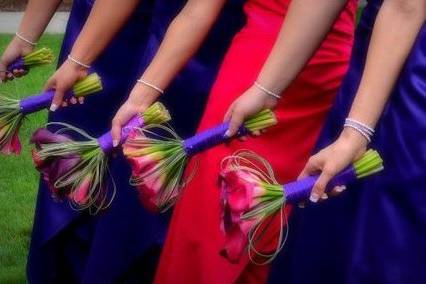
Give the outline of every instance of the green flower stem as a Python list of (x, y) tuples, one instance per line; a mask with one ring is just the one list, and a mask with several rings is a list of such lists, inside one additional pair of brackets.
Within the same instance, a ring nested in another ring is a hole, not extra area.
[(95, 73), (88, 75), (85, 79), (84, 79), (76, 83), (73, 88), (73, 91), (76, 96), (86, 96), (95, 92), (101, 91), (103, 89), (101, 80), (99, 76)]

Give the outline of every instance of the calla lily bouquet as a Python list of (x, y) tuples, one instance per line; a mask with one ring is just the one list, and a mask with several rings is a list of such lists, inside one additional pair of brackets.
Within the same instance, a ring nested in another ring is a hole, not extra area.
[[(12, 154), (19, 154), (21, 151), (21, 146), (18, 135), (21, 126), (26, 115), (36, 112), (49, 107), (54, 96), (54, 90), (48, 90), (50, 91), (45, 91), (38, 95), (32, 96), (19, 100), (6, 97), (0, 96), (0, 152), (7, 155)], [(92, 74), (75, 84), (72, 90), (67, 93), (66, 98), (70, 98), (71, 96), (82, 97), (95, 93), (102, 90), (102, 85), (100, 77), (96, 74)]]
[[(258, 263), (257, 258), (263, 259), (263, 264), (271, 262), (284, 245), (288, 231), (283, 231), (286, 224), (286, 218), (283, 207), (287, 204), (296, 204), (309, 198), (311, 191), (319, 176), (312, 176), (293, 182), (282, 185), (276, 181), (270, 164), (264, 159), (252, 152), (246, 151), (241, 151), (223, 160), (220, 180), (221, 188), (222, 220), (222, 229), (226, 237), (226, 244), (221, 254), (233, 262), (237, 262), (244, 253), (248, 252), (250, 258), (253, 262)], [(335, 176), (328, 185), (328, 190), (335, 186), (344, 185), (379, 172), (383, 169), (383, 162), (377, 151), (369, 150), (358, 160)], [(276, 217), (280, 219), (280, 229), (275, 242), (273, 253), (262, 253), (256, 246), (264, 236)]]
[(41, 48), (30, 53), (17, 59), (13, 62), (7, 67), (7, 71), (11, 73), (15, 70), (28, 70), (32, 68), (53, 63), (55, 59), (55, 58), (51, 49), (47, 48)]
[[(164, 127), (160, 127), (160, 131), (164, 131), (171, 135), (163, 136), (149, 129), (151, 128), (139, 129), (134, 131), (123, 146), (124, 153), (132, 166), (132, 173), (131, 184), (137, 187), (141, 197), (142, 203), (149, 209), (153, 211), (164, 211), (173, 206), (182, 189), (190, 178), (185, 181), (183, 177), (188, 160), (191, 156), (229, 140), (229, 138), (224, 136), (229, 127), (229, 123), (227, 122), (206, 130), (188, 139), (183, 140), (169, 128)], [(237, 136), (244, 136), (254, 131), (263, 129), (276, 124), (276, 119), (274, 113), (270, 110), (265, 110), (248, 119), (240, 129)]]
[[(47, 183), (54, 197), (59, 199), (68, 198), (79, 209), (89, 209), (95, 213), (109, 206), (114, 197), (115, 191), (115, 187), (113, 179), (109, 175), (108, 163), (109, 155), (113, 150), (113, 143), (110, 131), (98, 138), (91, 137), (86, 133), (79, 129), (63, 123), (51, 123), (63, 127), (54, 133), (44, 128), (37, 130), (32, 137), (31, 142), (35, 144), (35, 149), (32, 150), (33, 160), (38, 171), (40, 171), (44, 179)], [(121, 143), (125, 140), (133, 127), (141, 127), (155, 123), (158, 124), (164, 123), (170, 120), (170, 115), (166, 108), (160, 103), (155, 103), (142, 114), (136, 116), (128, 122), (126, 126), (122, 129)], [(73, 132), (80, 136), (84, 137), (86, 141), (76, 141), (66, 134)], [(108, 182), (107, 178), (110, 178), (113, 189), (108, 196)]]

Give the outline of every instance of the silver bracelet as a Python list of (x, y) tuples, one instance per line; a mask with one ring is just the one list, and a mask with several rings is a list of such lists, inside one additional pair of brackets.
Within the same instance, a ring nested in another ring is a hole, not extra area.
[(77, 60), (70, 55), (69, 54), (67, 58), (69, 58), (67, 59), (74, 63), (76, 63), (76, 64), (81, 66), (87, 69), (90, 69), (91, 67), (92, 66), (83, 63), (78, 60)]
[(141, 84), (142, 84), (151, 88), (155, 90), (161, 94), (164, 94), (164, 90), (163, 90), (160, 88), (142, 79), (137, 80), (137, 82)]
[(346, 118), (345, 123), (347, 122), (358, 125), (359, 126), (363, 128), (372, 135), (374, 135), (375, 131), (373, 128), (357, 120), (349, 118)]
[(281, 96), (271, 91), (264, 87), (256, 81), (254, 82), (254, 86), (258, 88), (260, 90), (268, 95), (269, 95), (277, 99), (281, 99)]
[(17, 32), (15, 33), (16, 37), (25, 42), (33, 46), (35, 46), (38, 44), (35, 42), (33, 42), (27, 39), (21, 35)]
[(355, 130), (363, 136), (368, 142), (369, 144), (371, 141), (371, 136), (359, 127), (355, 125), (347, 123), (345, 123), (344, 126), (344, 128), (348, 128), (347, 127), (351, 128)]

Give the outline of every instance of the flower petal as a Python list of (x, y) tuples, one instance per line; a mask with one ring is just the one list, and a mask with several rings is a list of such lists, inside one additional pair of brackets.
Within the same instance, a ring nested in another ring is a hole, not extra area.
[(63, 142), (67, 142), (71, 141), (71, 138), (66, 135), (53, 133), (45, 128), (38, 128), (33, 134), (30, 140), (30, 143), (33, 143), (38, 145), (43, 144), (59, 143)]

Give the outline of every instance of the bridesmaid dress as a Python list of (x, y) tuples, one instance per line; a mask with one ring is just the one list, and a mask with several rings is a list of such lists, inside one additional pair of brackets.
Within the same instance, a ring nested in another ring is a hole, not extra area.
[[(280, 123), (260, 137), (243, 142), (235, 140), (226, 145), (221, 145), (197, 155), (196, 159), (199, 164), (196, 175), (184, 190), (182, 195), (175, 207), (166, 241), (155, 280), (156, 283), (222, 283), (261, 283), (266, 282), (268, 267), (250, 265), (247, 256), (237, 264), (231, 264), (218, 253), (223, 246), (224, 238), (220, 231), (219, 194), (217, 183), (221, 159), (241, 148), (252, 150), (269, 159), (275, 169), (280, 169), (276, 176), (283, 182), (295, 179), (309, 157), (317, 139), (323, 122), (336, 94), (348, 66), (353, 39), (354, 25), (357, 2), (350, 0), (319, 49), (292, 85), (287, 89), (275, 112)], [(228, 51), (211, 92), (199, 129), (201, 131), (222, 122), (224, 114), (232, 102), (253, 84), (276, 40), (285, 16), (290, 0), (248, 0), (245, 6), (247, 22), (245, 26), (235, 37)], [(275, 155), (278, 150), (281, 154)]]
[[(280, 256), (274, 263), (269, 283), (344, 283), (353, 284), (378, 283), (382, 284), (425, 283), (426, 275), (425, 264), (426, 246), (424, 242), (426, 235), (426, 64), (426, 25), (423, 25), (416, 42), (407, 60), (379, 122), (371, 146), (379, 151), (384, 160), (385, 170), (379, 175), (349, 186), (345, 193), (322, 204), (310, 206), (304, 209), (296, 209), (293, 216), (289, 242)], [(317, 148), (321, 149), (336, 139), (340, 132), (357, 90), (364, 67), (373, 26), (382, 1), (378, 0), (370, 0), (363, 14), (357, 30), (350, 68), (321, 136)]]
[[(129, 184), (130, 169), (122, 155), (112, 160), (111, 171), (117, 186), (117, 193), (111, 206), (105, 211), (93, 216), (87, 212), (77, 211), (71, 208), (68, 202), (59, 203), (53, 200), (46, 185), (42, 182), (39, 189), (27, 270), (28, 282), (36, 283), (151, 283), (162, 244), (168, 226), (169, 216), (150, 214), (140, 205), (137, 193)], [(126, 25), (101, 56), (93, 65), (93, 70), (99, 73), (104, 83), (104, 91), (86, 100), (86, 104), (74, 108), (62, 109), (50, 115), (49, 121), (63, 121), (81, 128), (96, 137), (109, 130), (111, 121), (117, 109), (124, 101), (140, 75), (157, 49), (167, 27), (173, 18), (186, 2), (182, 0), (147, 0), (143, 0)], [(195, 127), (221, 61), (232, 38), (244, 23), (241, 0), (235, 0), (230, 3), (209, 37), (208, 41), (217, 43), (211, 48), (205, 47), (188, 65), (167, 93), (179, 96), (187, 96), (185, 108), (194, 109), (183, 114), (176, 111), (180, 106), (180, 102), (165, 98), (181, 130), (191, 133), (195, 131)], [(73, 6), (60, 57), (60, 63), (65, 59), (87, 18), (93, 5), (94, 0), (74, 0)], [(226, 18), (226, 14), (232, 12), (235, 17), (231, 19)]]

